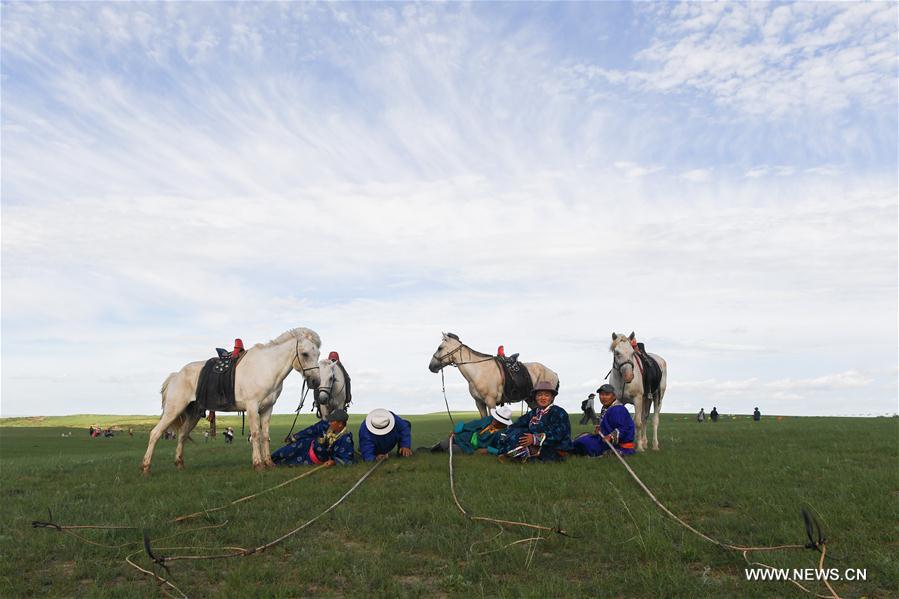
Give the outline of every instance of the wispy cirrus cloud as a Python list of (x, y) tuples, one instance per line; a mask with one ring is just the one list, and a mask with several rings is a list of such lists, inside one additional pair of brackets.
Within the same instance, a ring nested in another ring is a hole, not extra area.
[[(560, 371), (564, 405), (576, 409), (582, 392), (606, 374), (610, 331), (633, 330), (670, 360), (673, 379), (666, 409), (686, 409), (718, 392), (716, 384), (693, 387), (683, 381), (736, 381), (816, 380), (895, 355), (896, 256), (895, 249), (895, 170), (883, 145), (880, 105), (843, 108), (806, 104), (821, 120), (816, 130), (728, 128), (736, 101), (708, 106), (703, 82), (678, 88), (702, 109), (684, 118), (683, 106), (653, 100), (620, 63), (616, 74), (578, 82), (573, 65), (604, 62), (665, 65), (664, 51), (681, 35), (685, 44), (711, 43), (712, 14), (676, 15), (669, 24), (643, 5), (522, 5), (500, 12), (487, 5), (217, 4), (3, 4), (3, 411), (66, 412), (73, 403), (99, 411), (157, 411), (159, 382), (170, 371), (237, 336), (262, 342), (293, 326), (309, 325), (321, 332), (327, 349), (339, 349), (353, 376), (358, 410), (384, 405), (412, 413), (440, 409), (439, 384), (424, 367), (443, 330), (453, 330), (479, 349), (491, 351), (501, 342)], [(808, 385), (788, 410), (821, 412), (813, 393), (827, 394), (824, 385)], [(471, 408), (460, 378), (450, 374), (453, 408)], [(895, 400), (883, 373), (870, 375), (881, 403)], [(650, 33), (634, 42), (620, 31), (633, 17)], [(880, 69), (877, 34), (858, 43), (872, 52), (868, 70)], [(762, 76), (806, 65), (770, 64), (761, 58)], [(787, 374), (770, 357), (798, 354)], [(792, 11), (783, 31), (807, 27)], [(559, 21), (568, 27), (564, 40), (545, 23)], [(48, 360), (60, 366), (53, 378), (41, 378)], [(300, 392), (292, 378), (284, 397)]]

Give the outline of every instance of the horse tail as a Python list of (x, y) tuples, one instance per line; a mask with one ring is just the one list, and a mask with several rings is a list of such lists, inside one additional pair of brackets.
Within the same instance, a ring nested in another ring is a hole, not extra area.
[(176, 377), (178, 373), (170, 373), (163, 383), (160, 390), (161, 396), (161, 405), (163, 412), (165, 408), (166, 396), (168, 387), (172, 380)]

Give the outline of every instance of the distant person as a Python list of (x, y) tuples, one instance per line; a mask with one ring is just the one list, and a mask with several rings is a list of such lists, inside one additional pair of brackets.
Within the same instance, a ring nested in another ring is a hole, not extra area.
[(719, 414), (716, 407), (713, 407), (713, 408), (709, 415), (712, 422), (717, 422), (718, 420)]
[(754, 408), (753, 416), (753, 420), (756, 421), (760, 421), (761, 417), (761, 414), (758, 407)]
[(133, 437), (134, 433), (133, 427), (129, 427), (128, 432), (129, 437)]
[(607, 441), (622, 455), (630, 455), (635, 453), (635, 426), (632, 418), (626, 407), (617, 400), (614, 388), (607, 384), (599, 388), (599, 395), (600, 401), (604, 408), (602, 420), (592, 434), (586, 433), (579, 436), (574, 440), (574, 446), (572, 453), (594, 457), (603, 455), (609, 448)]
[(272, 453), (272, 461), (279, 466), (308, 465), (323, 465), (330, 467), (336, 464), (345, 465), (354, 463), (354, 446), (352, 433), (347, 427), (348, 414), (344, 410), (338, 409), (331, 412), (326, 420), (322, 420), (315, 424), (292, 435), (290, 443)]
[(484, 454), (499, 455), (505, 440), (506, 430), (512, 423), (512, 410), (508, 405), (495, 406), (490, 411), (490, 415), (484, 418), (467, 422), (458, 422), (454, 428), (453, 436), (444, 439), (430, 449), (433, 452), (448, 451), (451, 438), (454, 451), (459, 451), (466, 454)]
[(705, 418), (704, 408), (701, 408), (696, 418), (697, 422), (701, 423), (704, 422)]
[(581, 407), (583, 414), (578, 424), (584, 425), (590, 423), (596, 424), (599, 422), (595, 412), (594, 405), (595, 393), (590, 393), (587, 398), (582, 402)]
[(407, 457), (412, 455), (411, 423), (388, 410), (379, 408), (370, 412), (360, 426), (359, 431), (359, 450), (364, 461), (369, 462), (388, 458), (391, 451), (397, 447), (399, 457)]
[(223, 433), (223, 435), (225, 438), (226, 444), (232, 444), (234, 437), (234, 433), (232, 428), (231, 427), (227, 427)]
[(210, 435), (208, 430), (207, 430), (203, 432), (204, 439), (204, 443), (208, 443)]

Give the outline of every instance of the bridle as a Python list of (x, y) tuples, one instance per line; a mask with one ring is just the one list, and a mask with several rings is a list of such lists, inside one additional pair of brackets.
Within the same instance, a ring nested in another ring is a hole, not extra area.
[(441, 368), (450, 365), (456, 367), (461, 365), (474, 364), (495, 360), (493, 356), (486, 357), (479, 360), (461, 361), (461, 352), (460, 355), (460, 361), (456, 362), (452, 357), (448, 362), (444, 363), (443, 359), (456, 353), (463, 349), (463, 348), (469, 350), (469, 352), (473, 352), (473, 350), (460, 341), (458, 346), (451, 350), (435, 358), (441, 366)]
[(306, 372), (310, 370), (319, 370), (319, 366), (317, 364), (312, 367), (303, 367), (303, 363), (300, 357), (299, 346), (299, 338), (296, 341), (296, 358), (298, 366), (301, 366), (296, 370), (300, 370), (302, 372), (304, 379), (304, 385), (305, 383)]
[[(332, 395), (332, 389), (336, 380), (336, 375), (334, 372), (332, 366), (332, 371), (329, 380), (330, 385), (324, 386), (320, 385), (316, 390), (315, 403), (319, 404), (318, 396), (322, 391), (326, 391), (327, 395), (327, 401), (324, 403), (330, 403)], [(343, 389), (346, 385), (346, 382), (344, 381)]]

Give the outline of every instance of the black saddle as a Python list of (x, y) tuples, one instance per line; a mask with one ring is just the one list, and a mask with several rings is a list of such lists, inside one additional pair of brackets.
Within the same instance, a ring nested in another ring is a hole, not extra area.
[(646, 353), (645, 348), (643, 343), (638, 343), (639, 357), (643, 365), (642, 373), (643, 381), (644, 394), (658, 397), (662, 375), (661, 369), (656, 360)]
[(237, 360), (232, 359), (232, 353), (222, 348), (216, 348), (218, 356), (207, 360), (200, 373), (196, 394), (197, 409), (219, 411), (236, 411), (234, 392), (234, 385)]
[(504, 383), (502, 403), (516, 402), (529, 399), (533, 389), (533, 384), (529, 373), (526, 367), (517, 360), (519, 354), (517, 353), (506, 358), (498, 357), (496, 359), (504, 375)]

